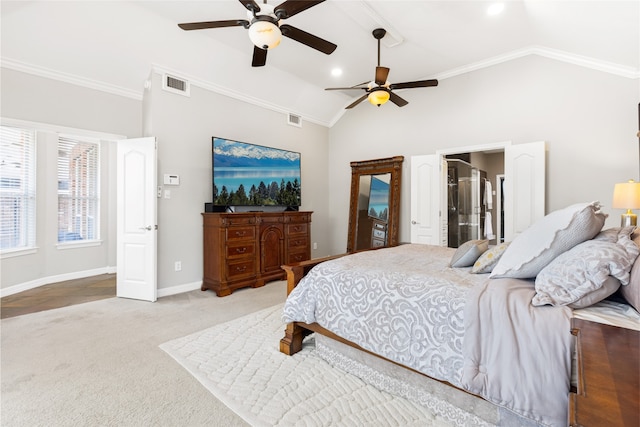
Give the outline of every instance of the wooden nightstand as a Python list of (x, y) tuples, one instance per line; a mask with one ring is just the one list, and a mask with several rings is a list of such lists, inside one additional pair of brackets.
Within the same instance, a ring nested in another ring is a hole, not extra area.
[(578, 381), (576, 393), (570, 393), (569, 426), (599, 427), (604, 426), (610, 427), (619, 426), (638, 427), (640, 423), (640, 396), (639, 392), (640, 382), (640, 331), (616, 327), (575, 318), (572, 321), (572, 332), (576, 337)]

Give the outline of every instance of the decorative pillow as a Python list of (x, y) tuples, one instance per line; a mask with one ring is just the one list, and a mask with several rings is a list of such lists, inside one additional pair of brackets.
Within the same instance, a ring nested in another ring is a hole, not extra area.
[(576, 309), (588, 307), (603, 300), (616, 292), (621, 286), (620, 281), (616, 278), (612, 276), (608, 276), (605, 280), (600, 288), (592, 292), (587, 294), (573, 303), (569, 304), (569, 307)]
[(488, 240), (471, 240), (464, 243), (457, 249), (452, 258), (450, 264), (451, 267), (470, 267), (488, 248)]
[(552, 212), (526, 229), (513, 240), (492, 271), (490, 277), (535, 278), (541, 270), (562, 253), (585, 241), (594, 238), (602, 228), (607, 215), (601, 212), (599, 202), (576, 204), (563, 209)]
[(500, 258), (503, 254), (506, 249), (509, 245), (509, 242), (505, 242), (493, 247), (489, 249), (480, 256), (475, 262), (472, 269), (471, 273), (490, 273), (498, 262)]
[(640, 248), (630, 239), (628, 228), (620, 231), (616, 242), (612, 242), (605, 239), (595, 239), (584, 242), (561, 254), (540, 272), (536, 278), (535, 283), (536, 294), (533, 298), (532, 305), (537, 306), (548, 304), (555, 305), (568, 305), (578, 301), (601, 288), (610, 275), (619, 280), (623, 286), (629, 283), (631, 267), (640, 252)]
[[(629, 284), (621, 287), (620, 291), (622, 295), (630, 305), (632, 305), (636, 310), (640, 312), (640, 255), (636, 260), (631, 270)], [(632, 239), (639, 248), (640, 246), (640, 230), (636, 230), (636, 232), (632, 235)]]

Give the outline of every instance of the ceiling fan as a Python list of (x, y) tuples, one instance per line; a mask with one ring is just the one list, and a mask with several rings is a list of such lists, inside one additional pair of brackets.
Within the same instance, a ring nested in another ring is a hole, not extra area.
[(252, 67), (264, 66), (266, 62), (267, 50), (277, 47), (283, 35), (328, 55), (332, 53), (338, 46), (309, 33), (287, 24), (281, 24), (280, 22), (316, 5), (326, 0), (288, 0), (275, 7), (267, 4), (267, 0), (260, 6), (253, 0), (238, 0), (247, 10), (247, 19), (187, 23), (177, 24), (182, 30), (194, 30), (238, 26), (242, 26), (249, 31), (249, 36), (254, 45)]
[(376, 67), (375, 78), (373, 82), (365, 82), (351, 87), (335, 88), (327, 88), (324, 90), (349, 90), (353, 89), (364, 90), (366, 93), (345, 108), (350, 109), (361, 103), (366, 97), (374, 105), (380, 106), (389, 100), (400, 107), (406, 106), (409, 102), (392, 92), (394, 89), (403, 89), (423, 87), (431, 87), (439, 85), (436, 79), (390, 84), (387, 80), (390, 68), (380, 66), (380, 40), (386, 35), (386, 30), (379, 28), (372, 31), (372, 34), (378, 42), (378, 66)]

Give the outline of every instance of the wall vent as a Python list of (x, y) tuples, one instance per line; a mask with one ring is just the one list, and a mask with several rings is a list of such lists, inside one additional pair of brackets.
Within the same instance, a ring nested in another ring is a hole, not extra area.
[(186, 96), (190, 96), (190, 85), (188, 81), (184, 79), (174, 76), (167, 74), (163, 74), (163, 89), (167, 91), (175, 93)]
[(297, 115), (290, 113), (288, 115), (288, 124), (294, 126), (298, 127), (302, 127), (302, 117)]

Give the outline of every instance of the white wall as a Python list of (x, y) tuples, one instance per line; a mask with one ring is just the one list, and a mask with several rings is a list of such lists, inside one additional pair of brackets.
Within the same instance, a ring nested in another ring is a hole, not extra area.
[(346, 245), (350, 171), (349, 162), (398, 155), (405, 155), (401, 204), (400, 241), (410, 241), (410, 183), (409, 164), (411, 155), (435, 153), (439, 149), (507, 141), (517, 144), (543, 140), (547, 142), (547, 213), (579, 201), (601, 200), (610, 216), (605, 226), (618, 226), (621, 211), (610, 209), (614, 183), (638, 178), (638, 108), (640, 85), (639, 80), (621, 77), (537, 56), (530, 56), (440, 81), (439, 87), (412, 89), (397, 92), (410, 103), (402, 109), (390, 104), (377, 108), (365, 102), (347, 113), (331, 129), (329, 155), (332, 172), (330, 176), (332, 253), (343, 252)]
[[(328, 229), (329, 196), (327, 178), (329, 172), (328, 163), (328, 131), (326, 127), (303, 121), (302, 127), (287, 125), (287, 115), (250, 104), (192, 85), (189, 97), (164, 91), (160, 74), (153, 74), (151, 90), (145, 92), (145, 114), (146, 132), (158, 139), (158, 167), (159, 177), (166, 173), (180, 175), (180, 185), (163, 187), (171, 191), (171, 199), (158, 199), (158, 284), (160, 296), (170, 287), (200, 285), (202, 278), (202, 213), (204, 209), (204, 202), (212, 202), (212, 162), (211, 143), (214, 136), (294, 151), (301, 153), (302, 210), (313, 211), (311, 233), (312, 241), (318, 243), (318, 250), (312, 250), (312, 258), (329, 254), (330, 240)], [(174, 261), (182, 261), (182, 271), (174, 272)]]
[(116, 268), (115, 248), (115, 182), (114, 143), (103, 144), (101, 148), (101, 244), (97, 246), (68, 249), (57, 247), (57, 139), (54, 131), (58, 128), (66, 129), (70, 133), (89, 131), (94, 137), (96, 132), (129, 137), (140, 135), (142, 119), (141, 101), (135, 100), (3, 68), (1, 78), (2, 119), (12, 119), (20, 123), (25, 121), (54, 126), (44, 126), (49, 130), (38, 133), (36, 151), (37, 169), (36, 186), (37, 190), (36, 209), (36, 253), (14, 257), (3, 257), (0, 266), (2, 272), (1, 289), (24, 286), (28, 288), (55, 280), (63, 280)]

